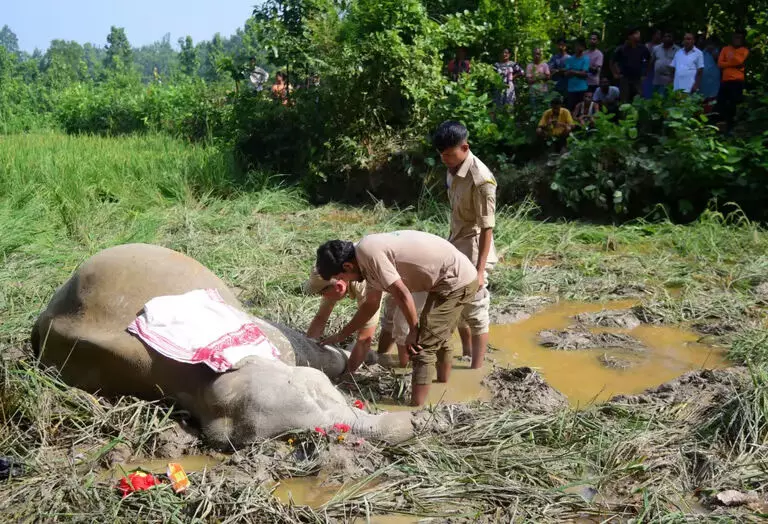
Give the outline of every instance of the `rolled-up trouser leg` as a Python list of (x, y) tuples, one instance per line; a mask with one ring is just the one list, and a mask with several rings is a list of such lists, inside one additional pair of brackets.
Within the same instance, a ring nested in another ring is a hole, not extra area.
[[(404, 345), (406, 338), (409, 333), (410, 329), (404, 314), (397, 306), (394, 306), (395, 311), (393, 320), (392, 321), (392, 332), (394, 341), (398, 345)], [(417, 311), (417, 315), (420, 315), (423, 310), (428, 294), (427, 292), (417, 292), (411, 294)]]
[(478, 282), (476, 280), (466, 286), (450, 293), (429, 293), (420, 318), (420, 325), (418, 343), (421, 347), (421, 351), (412, 357), (413, 369), (413, 383), (419, 385), (430, 385), (435, 376), (435, 364), (451, 358), (450, 336), (456, 328), (463, 309), (470, 303), (477, 292)]
[[(460, 319), (460, 326), (468, 326), (472, 336), (482, 335), (489, 332), (490, 322), (490, 316), (489, 312), (490, 306), (490, 292), (486, 284), (476, 292), (470, 303), (463, 308)], [(487, 283), (487, 272), (485, 282)]]

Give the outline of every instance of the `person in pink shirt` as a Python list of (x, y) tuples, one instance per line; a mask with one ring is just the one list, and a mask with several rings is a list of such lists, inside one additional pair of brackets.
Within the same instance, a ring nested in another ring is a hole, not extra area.
[(528, 64), (526, 70), (526, 77), (530, 87), (530, 93), (531, 103), (535, 110), (538, 103), (548, 91), (551, 74), (548, 63), (542, 61), (542, 52), (540, 48), (535, 48), (533, 51), (533, 62)]
[(587, 77), (588, 91), (594, 93), (599, 86), (602, 67), (603, 67), (604, 57), (603, 53), (598, 48), (600, 34), (596, 32), (591, 32), (589, 40), (589, 49), (583, 53), (588, 57), (590, 62), (590, 66)]

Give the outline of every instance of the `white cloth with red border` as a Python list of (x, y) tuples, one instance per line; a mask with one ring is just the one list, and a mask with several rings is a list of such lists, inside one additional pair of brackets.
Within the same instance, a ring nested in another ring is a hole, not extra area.
[(140, 315), (126, 328), (154, 350), (167, 357), (180, 362), (194, 364), (204, 363), (216, 372), (226, 372), (246, 357), (259, 357), (271, 360), (279, 360), (280, 353), (248, 314), (226, 303), (216, 289), (197, 289), (181, 295), (155, 297), (147, 302)]

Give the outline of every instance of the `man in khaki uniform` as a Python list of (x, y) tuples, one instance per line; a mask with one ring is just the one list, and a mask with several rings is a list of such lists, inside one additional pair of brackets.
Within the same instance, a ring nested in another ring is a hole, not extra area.
[[(358, 303), (358, 307), (365, 302), (367, 295), (367, 287), (365, 282), (347, 282), (339, 280), (323, 280), (313, 267), (309, 280), (304, 283), (304, 291), (308, 294), (322, 294), (322, 302), (307, 331), (307, 336), (317, 339), (321, 338), (331, 314), (337, 303), (347, 295)], [(364, 361), (367, 354), (370, 349), (379, 319), (379, 307), (372, 317), (357, 330), (357, 337), (347, 364), (347, 371), (353, 373)]]
[[(402, 312), (398, 309), (391, 295), (387, 294), (384, 300), (384, 314), (380, 316), (381, 310), (377, 311), (371, 319), (360, 328), (347, 365), (347, 371), (353, 373), (365, 359), (370, 350), (378, 322), (381, 321), (381, 330), (378, 350), (379, 354), (387, 353), (393, 342), (397, 345), (400, 367), (405, 367), (410, 359), (404, 343), (409, 329)], [(356, 301), (359, 307), (365, 301), (367, 294), (367, 284), (363, 282), (346, 282), (342, 280), (323, 280), (314, 267), (303, 287), (305, 293), (322, 296), (321, 304), (307, 331), (307, 336), (317, 339), (322, 337), (329, 319), (337, 303), (346, 296)], [(413, 298), (418, 312), (422, 310), (426, 297), (426, 293), (413, 293)]]
[(490, 295), (487, 285), (488, 274), (498, 261), (494, 246), (493, 231), (495, 224), (496, 192), (496, 180), (486, 165), (471, 153), (468, 142), (468, 131), (462, 124), (452, 121), (447, 121), (439, 126), (433, 138), (433, 144), (440, 153), (444, 164), (448, 167), (447, 180), (448, 192), (451, 208), (451, 229), (449, 240), (456, 248), (468, 257), (478, 272), (479, 290), (470, 304), (463, 310), (459, 330), (464, 355), (471, 356), (471, 368), (476, 369), (482, 367), (487, 349), (490, 321), (489, 317)]
[[(449, 342), (450, 335), (457, 326), (462, 311), (473, 299), (478, 289), (477, 272), (468, 258), (447, 241), (432, 234), (416, 231), (397, 232), (367, 235), (357, 244), (339, 240), (329, 241), (318, 248), (316, 266), (321, 277), (327, 280), (338, 279), (349, 283), (365, 281), (368, 286), (367, 297), (352, 320), (337, 334), (324, 340), (328, 343), (339, 342), (358, 330), (376, 313), (384, 291), (390, 293), (403, 313), (410, 330), (405, 342), (412, 357), (413, 366), (411, 405), (418, 406), (425, 402), (437, 366), (438, 382), (447, 382), (451, 369), (451, 348)], [(419, 318), (411, 292), (428, 292), (427, 299)]]

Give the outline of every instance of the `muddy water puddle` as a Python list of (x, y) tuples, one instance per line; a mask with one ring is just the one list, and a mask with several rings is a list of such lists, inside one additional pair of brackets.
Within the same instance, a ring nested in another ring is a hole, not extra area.
[[(549, 384), (567, 396), (572, 406), (581, 406), (594, 402), (605, 401), (618, 394), (635, 394), (673, 379), (689, 371), (702, 368), (716, 369), (729, 366), (723, 350), (701, 343), (699, 335), (680, 327), (641, 325), (633, 329), (605, 328), (588, 328), (592, 332), (627, 334), (645, 345), (645, 351), (609, 348), (572, 350), (568, 351), (545, 348), (539, 344), (539, 332), (546, 330), (563, 330), (576, 324), (574, 317), (581, 313), (593, 313), (605, 310), (623, 310), (636, 305), (636, 301), (619, 301), (604, 303), (583, 303), (565, 301), (554, 305), (518, 323), (492, 326), (488, 342), (498, 350), (488, 354), (501, 367), (531, 367), (539, 371)], [(467, 364), (456, 359), (449, 384), (432, 384), (428, 403), (448, 403), (487, 399), (491, 394), (481, 384), (483, 376), (490, 370), (470, 370)], [(381, 408), (391, 410), (409, 408), (383, 402)], [(461, 353), (460, 346), (454, 345), (454, 355)], [(609, 366), (618, 363), (619, 367)]]
[[(322, 478), (315, 476), (297, 477), (280, 480), (272, 494), (282, 503), (286, 505), (290, 504), (306, 506), (318, 509), (332, 501), (342, 500), (363, 495), (372, 491), (380, 484), (381, 480), (360, 481), (343, 485), (324, 485)], [(390, 514), (388, 515), (371, 515), (367, 517), (360, 517), (350, 522), (358, 523), (381, 524), (406, 524), (418, 522), (419, 518), (412, 515)]]

